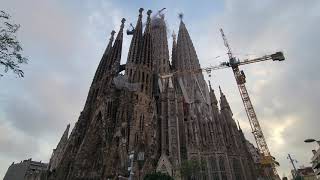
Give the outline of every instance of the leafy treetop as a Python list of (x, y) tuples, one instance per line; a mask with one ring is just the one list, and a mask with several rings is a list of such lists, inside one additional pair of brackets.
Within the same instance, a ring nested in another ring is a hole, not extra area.
[[(21, 54), (22, 50), (22, 48), (18, 40), (17, 39), (16, 34), (20, 27), (20, 25), (19, 24), (15, 24), (10, 22), (10, 15), (3, 11), (0, 11), (0, 66), (4, 66), (4, 71), (6, 74), (9, 70), (14, 72), (19, 77), (24, 77), (24, 72), (20, 69), (20, 64), (26, 64), (29, 60)], [(0, 77), (4, 75), (0, 73)]]

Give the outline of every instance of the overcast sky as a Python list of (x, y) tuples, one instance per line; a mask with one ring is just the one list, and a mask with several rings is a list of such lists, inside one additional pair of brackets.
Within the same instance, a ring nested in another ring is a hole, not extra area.
[[(298, 161), (298, 165), (310, 166), (311, 150), (317, 147), (311, 144), (306, 144), (302, 141), (307, 138), (319, 139), (320, 73), (319, 45), (320, 39), (320, 1), (316, 0), (303, 1), (299, 0), (203, 0), (199, 1), (173, 0), (58, 0), (0, 0), (1, 8), (11, 14), (15, 22), (22, 25), (18, 36), (30, 61), (28, 65), (24, 65), (25, 78), (19, 79), (10, 72), (0, 79), (0, 178), (2, 178), (10, 164), (29, 158), (48, 163), (53, 148), (55, 148), (64, 130), (68, 123), (75, 124), (84, 104), (91, 81), (112, 30), (118, 30), (122, 16), (127, 19), (126, 28), (129, 28), (129, 23), (136, 23), (139, 7), (156, 11), (165, 7), (169, 33), (178, 30), (179, 21), (177, 17), (178, 13), (183, 12), (185, 22), (197, 51), (202, 68), (227, 60), (226, 51), (218, 29), (223, 28), (235, 55), (240, 58), (260, 56), (282, 50), (287, 60), (283, 62), (266, 62), (249, 65), (243, 67), (247, 77), (247, 87), (272, 154), (282, 164), (278, 169), (280, 176), (288, 174), (291, 167), (286, 157), (289, 152)], [(210, 79), (215, 89), (220, 85), (227, 96), (233, 110), (235, 119), (239, 120), (247, 138), (253, 141), (248, 122), (236, 84), (231, 70), (215, 71)], [(122, 63), (126, 60), (130, 37), (125, 37)], [(169, 44), (173, 40), (169, 35)]]

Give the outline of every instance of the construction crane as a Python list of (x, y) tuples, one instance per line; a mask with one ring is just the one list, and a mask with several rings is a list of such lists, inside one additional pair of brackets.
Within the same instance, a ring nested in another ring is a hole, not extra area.
[(245, 85), (246, 81), (246, 77), (243, 71), (239, 69), (239, 66), (249, 64), (266, 61), (272, 60), (273, 61), (281, 61), (285, 60), (284, 56), (282, 52), (277, 52), (273, 54), (267, 55), (257, 58), (240, 60), (233, 56), (231, 49), (229, 45), (226, 37), (222, 29), (220, 29), (221, 34), (225, 45), (227, 47), (229, 60), (228, 62), (223, 62), (216, 66), (211, 66), (204, 68), (195, 69), (179, 71), (175, 71), (171, 73), (167, 74), (160, 74), (160, 78), (169, 78), (175, 75), (179, 75), (193, 73), (191, 74), (205, 72), (209, 74), (214, 70), (216, 70), (228, 68), (232, 68), (237, 84), (240, 93), (250, 124), (256, 143), (261, 155), (260, 163), (263, 169), (269, 169), (269, 171), (263, 173), (265, 177), (268, 177), (274, 179), (280, 179), (275, 167), (279, 164), (271, 154), (269, 150), (260, 125), (256, 114), (248, 93), (247, 89)]
[(247, 89), (245, 85), (246, 81), (246, 77), (243, 71), (239, 69), (239, 66), (242, 65), (253, 63), (270, 60), (277, 61), (281, 61), (285, 60), (282, 52), (278, 52), (274, 54), (268, 55), (262, 57), (249, 60), (240, 61), (236, 59), (233, 55), (230, 47), (226, 37), (222, 29), (220, 29), (221, 34), (225, 45), (228, 51), (229, 61), (221, 64), (223, 66), (231, 67), (233, 71), (238, 87), (241, 96), (250, 124), (257, 146), (261, 154), (261, 166), (267, 168), (271, 168), (272, 171), (267, 172), (266, 177), (272, 177), (272, 179), (280, 179), (275, 167), (277, 163), (273, 157), (272, 157), (268, 147), (262, 130), (253, 106), (248, 93)]

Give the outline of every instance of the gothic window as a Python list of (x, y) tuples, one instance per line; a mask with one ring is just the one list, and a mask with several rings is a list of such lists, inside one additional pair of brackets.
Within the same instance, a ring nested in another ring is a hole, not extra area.
[(225, 161), (225, 157), (221, 156), (219, 158), (219, 163), (221, 178), (221, 180), (228, 180), (226, 170)]
[(243, 178), (242, 179), (242, 174), (241, 165), (239, 159), (235, 158), (233, 158), (233, 170), (235, 178), (235, 180), (242, 180)]

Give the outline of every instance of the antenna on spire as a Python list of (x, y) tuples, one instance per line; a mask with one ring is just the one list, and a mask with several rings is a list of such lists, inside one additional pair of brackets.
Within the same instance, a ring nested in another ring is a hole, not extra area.
[(178, 15), (180, 20), (182, 21), (183, 19), (184, 14), (183, 13), (179, 13)]

